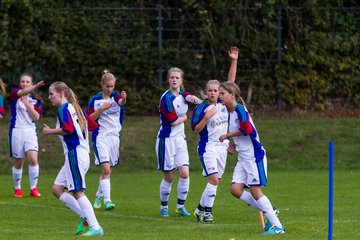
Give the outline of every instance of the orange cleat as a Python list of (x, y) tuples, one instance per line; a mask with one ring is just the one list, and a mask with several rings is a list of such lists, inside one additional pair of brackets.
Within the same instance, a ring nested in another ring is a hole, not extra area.
[(17, 197), (21, 198), (23, 196), (22, 189), (14, 189), (14, 197)]
[(32, 197), (36, 197), (37, 198), (41, 197), (41, 195), (38, 191), (36, 187), (30, 190), (30, 194)]

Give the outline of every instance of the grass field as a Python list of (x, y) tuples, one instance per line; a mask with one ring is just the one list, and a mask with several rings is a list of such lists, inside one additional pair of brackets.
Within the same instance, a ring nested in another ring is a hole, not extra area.
[[(186, 218), (171, 216), (166, 219), (159, 216), (159, 196), (158, 191), (161, 174), (156, 172), (140, 173), (125, 173), (120, 170), (115, 170), (112, 179), (112, 200), (119, 206), (112, 211), (96, 210), (96, 215), (105, 232), (104, 239), (274, 239), (278, 237), (260, 235), (260, 221), (256, 211), (230, 195), (229, 190), (231, 171), (227, 171), (219, 187), (214, 209), (215, 224), (197, 224), (193, 218)], [(281, 236), (281, 239), (327, 239), (328, 193), (326, 171), (287, 172), (281, 171), (271, 172), (269, 178), (270, 184), (264, 191), (270, 199), (280, 210), (279, 218), (286, 227), (286, 234)], [(16, 199), (12, 196), (11, 181), (11, 176), (1, 176), (0, 215), (1, 239), (68, 239), (81, 238), (73, 235), (79, 218), (57, 199), (51, 195), (51, 185), (55, 175), (42, 175), (39, 187), (44, 197), (38, 199), (30, 198), (26, 193), (22, 199)], [(360, 176), (360, 170), (335, 172), (334, 221), (334, 239), (356, 239), (358, 232), (360, 190), (357, 183)], [(206, 181), (198, 173), (192, 172), (191, 186), (186, 206), (189, 211), (193, 211), (197, 205)], [(95, 190), (99, 175), (91, 172), (87, 177), (88, 189), (87, 194), (91, 200)], [(171, 210), (175, 208), (177, 191), (173, 191), (169, 203)], [(25, 176), (23, 184), (24, 191), (28, 186), (28, 181)], [(172, 188), (176, 190), (176, 184)]]
[[(114, 169), (112, 177), (112, 199), (119, 207), (109, 212), (102, 210), (96, 212), (99, 221), (105, 231), (105, 239), (276, 239), (327, 239), (328, 197), (327, 147), (329, 139), (335, 142), (334, 239), (356, 239), (359, 233), (360, 207), (359, 203), (360, 195), (359, 181), (360, 177), (360, 136), (359, 119), (298, 118), (254, 118), (255, 122), (269, 159), (269, 184), (264, 190), (273, 204), (280, 209), (279, 217), (286, 228), (286, 234), (282, 236), (261, 236), (260, 231), (260, 224), (258, 213), (230, 195), (229, 190), (232, 171), (236, 161), (234, 155), (228, 158), (227, 170), (219, 187), (214, 207), (215, 224), (208, 225), (198, 224), (191, 218), (181, 218), (173, 216), (165, 220), (159, 216), (159, 185), (162, 175), (156, 171), (156, 162), (154, 144), (160, 120), (156, 117), (126, 117), (121, 139), (122, 143), (121, 151), (122, 163)], [(31, 198), (27, 195), (28, 179), (24, 174), (22, 186), (26, 195), (21, 199), (15, 199), (12, 194), (11, 162), (9, 161), (7, 139), (8, 117), (0, 122), (0, 159), (1, 163), (0, 188), (0, 213), (1, 239), (77, 239), (73, 234), (78, 222), (78, 217), (51, 194), (52, 183), (64, 160), (62, 149), (57, 137), (39, 135), (39, 146), (40, 173), (39, 188), (44, 197), (40, 199)], [(186, 204), (189, 211), (193, 211), (197, 205), (206, 182), (201, 175), (201, 168), (196, 153), (197, 135), (191, 133), (187, 122), (187, 138), (191, 163), (191, 176), (190, 191)], [(87, 194), (91, 200), (96, 189), (99, 177), (99, 169), (93, 166), (87, 175)], [(176, 180), (173, 185), (170, 203), (171, 210), (175, 208), (176, 200)], [(44, 122), (53, 126), (55, 121), (52, 117), (40, 120), (39, 127)], [(27, 163), (23, 173), (27, 175)]]

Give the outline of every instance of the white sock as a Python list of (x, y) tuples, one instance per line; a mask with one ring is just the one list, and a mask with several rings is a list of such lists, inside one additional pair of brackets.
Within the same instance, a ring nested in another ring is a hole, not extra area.
[(37, 164), (33, 166), (29, 165), (29, 173), (30, 189), (36, 188), (35, 187), (37, 186), (39, 173), (39, 165)]
[(203, 208), (205, 205), (206, 191), (204, 190), (201, 197), (200, 202), (200, 204)]
[(92, 206), (90, 202), (86, 196), (85, 195), (77, 199), (77, 201), (82, 211), (82, 212), (86, 219), (90, 227), (95, 228), (93, 229), (97, 230), (101, 227), (100, 226), (97, 220)]
[(82, 213), (82, 211), (76, 199), (70, 194), (66, 192), (64, 192), (59, 198), (60, 202), (61, 201), (74, 212), (81, 217), (84, 217)]
[(244, 190), (241, 196), (240, 195), (240, 200), (244, 201), (247, 204), (251, 207), (256, 209), (260, 211), (262, 211), (262, 209), (259, 205), (258, 203), (249, 192)]
[(96, 194), (97, 197), (102, 197), (103, 195), (101, 187), (101, 180), (102, 180), (100, 176), (100, 178), (98, 188)]
[(100, 182), (100, 187), (102, 191), (104, 199), (104, 203), (111, 201), (110, 194), (110, 179), (102, 179)]
[(178, 195), (178, 199), (177, 208), (181, 208), (184, 207), (184, 204), (188, 194), (189, 188), (189, 182), (190, 182), (189, 178), (183, 179), (184, 178), (179, 178), (178, 186), (177, 187)]
[(204, 204), (205, 209), (207, 207), (212, 208), (215, 200), (217, 190), (217, 186), (209, 183), (208, 182), (204, 191), (205, 195)]
[(18, 169), (14, 167), (12, 169), (12, 173), (14, 185), (15, 190), (16, 189), (21, 189), (21, 185), (22, 173), (22, 168)]
[(267, 218), (274, 226), (281, 228), (282, 226), (282, 225), (279, 220), (277, 216), (276, 216), (272, 206), (268, 198), (264, 195), (264, 196), (257, 200), (258, 205), (259, 205)]
[(160, 185), (160, 194), (161, 208), (167, 208), (168, 204), (168, 202), (171, 190), (171, 186), (172, 182), (166, 182), (163, 178)]

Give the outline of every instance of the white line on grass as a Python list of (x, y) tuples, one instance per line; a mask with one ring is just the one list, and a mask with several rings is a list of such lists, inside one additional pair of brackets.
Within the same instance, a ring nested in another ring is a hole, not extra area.
[[(113, 217), (128, 218), (136, 219), (149, 220), (161, 221), (187, 224), (192, 224), (190, 225), (197, 224), (205, 227), (209, 227), (230, 226), (239, 226), (239, 224), (230, 223), (225, 223), (217, 224), (219, 223), (211, 224), (200, 224), (194, 221), (189, 222), (185, 221), (177, 221), (170, 219), (161, 217), (161, 218), (152, 217), (137, 215), (125, 215), (120, 213), (106, 212), (95, 211), (96, 215), (102, 214), (103, 215), (108, 215)], [(69, 208), (55, 206), (47, 205), (32, 204), (22, 203), (6, 202), (0, 201), (0, 205), (17, 206), (29, 207), (50, 209), (63, 210), (69, 211)], [(242, 223), (241, 225), (250, 226), (255, 225), (250, 223), (245, 224)]]

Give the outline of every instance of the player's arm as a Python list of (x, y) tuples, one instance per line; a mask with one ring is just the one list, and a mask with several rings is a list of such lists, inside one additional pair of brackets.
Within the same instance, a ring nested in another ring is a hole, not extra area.
[(176, 119), (177, 120), (171, 123), (172, 126), (176, 126), (186, 121), (187, 119), (187, 115), (184, 116), (180, 117), (179, 117)]
[(203, 101), (197, 97), (193, 95), (187, 95), (185, 98), (186, 101), (190, 103), (197, 104), (199, 104)]
[(98, 119), (103, 112), (104, 111), (110, 108), (111, 107), (111, 103), (107, 101), (103, 103), (98, 109), (93, 112), (94, 113), (89, 114), (90, 117), (94, 120)]
[(201, 121), (199, 121), (196, 125), (193, 130), (196, 133), (198, 133), (202, 131), (206, 125), (210, 117), (214, 116), (216, 114), (217, 110), (217, 108), (213, 107), (209, 108), (209, 106), (207, 110), (205, 110), (205, 113)]
[(28, 96), (26, 95), (22, 96), (21, 95), (21, 99), (24, 104), (25, 105), (30, 116), (33, 121), (38, 121), (40, 119), (40, 115), (29, 102), (28, 100)]
[(239, 130), (235, 130), (235, 131), (230, 132), (226, 134), (221, 135), (219, 139), (220, 142), (222, 142), (226, 139), (232, 138), (233, 137), (245, 135)]
[(182, 89), (181, 94), (187, 102), (195, 104), (199, 104), (203, 101), (197, 97), (193, 95), (189, 92), (185, 90), (183, 90)]
[(62, 128), (55, 128), (53, 129), (49, 127), (49, 126), (44, 123), (44, 128), (43, 126), (42, 133), (45, 135), (67, 135), (68, 133), (69, 132), (65, 132)]
[(121, 93), (121, 97), (118, 101), (118, 105), (125, 105), (125, 104), (127, 100), (127, 95), (125, 91), (122, 91)]
[(228, 74), (228, 82), (235, 82), (237, 69), (238, 52), (238, 48), (236, 47), (231, 47), (230, 51), (228, 51), (228, 54), (231, 59), (231, 63), (230, 68)]
[(17, 92), (17, 96), (19, 97), (24, 96), (30, 93), (40, 87), (44, 85), (45, 85), (44, 81), (40, 81), (35, 84), (23, 89), (21, 89), (18, 91)]

